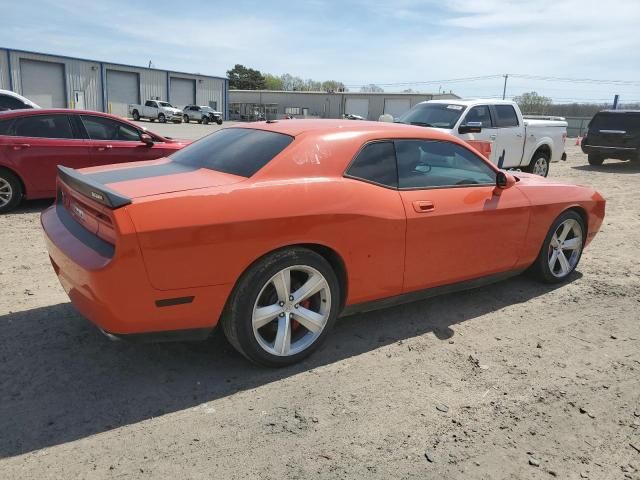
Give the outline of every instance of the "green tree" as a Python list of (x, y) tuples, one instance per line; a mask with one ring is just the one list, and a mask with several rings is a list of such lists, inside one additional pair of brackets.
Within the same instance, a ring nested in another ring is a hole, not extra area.
[(370, 93), (379, 93), (384, 92), (384, 89), (377, 85), (373, 84), (368, 84), (370, 85), (362, 86), (360, 90), (361, 92)]
[(265, 88), (268, 90), (284, 90), (284, 84), (281, 77), (271, 74), (268, 73), (264, 74), (265, 84)]
[(519, 96), (514, 97), (513, 100), (517, 103), (524, 114), (546, 114), (552, 103), (552, 98), (541, 96), (536, 91), (524, 93)]
[(333, 92), (341, 92), (348, 91), (342, 82), (337, 81), (333, 80), (329, 80), (322, 82), (321, 86), (322, 90), (323, 90), (330, 93)]
[(233, 89), (258, 90), (265, 88), (265, 79), (260, 71), (237, 64), (232, 69), (226, 72), (229, 79), (229, 87)]

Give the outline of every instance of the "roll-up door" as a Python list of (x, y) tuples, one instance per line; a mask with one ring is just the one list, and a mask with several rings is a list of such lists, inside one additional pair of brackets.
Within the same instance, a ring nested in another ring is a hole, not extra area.
[(139, 75), (135, 72), (131, 72), (115, 70), (106, 70), (107, 96), (107, 102), (110, 108), (108, 112), (124, 117), (128, 116), (128, 105), (140, 103)]
[(350, 114), (362, 116), (364, 119), (368, 119), (368, 114), (369, 100), (366, 98), (346, 98), (345, 113)]
[(186, 105), (195, 104), (195, 91), (196, 87), (195, 80), (175, 77), (171, 77), (170, 82), (170, 103), (177, 108), (182, 108)]
[(66, 95), (65, 69), (63, 64), (59, 63), (40, 61), (22, 58), (20, 61), (20, 70), (22, 90), (22, 95), (44, 108), (67, 108)]

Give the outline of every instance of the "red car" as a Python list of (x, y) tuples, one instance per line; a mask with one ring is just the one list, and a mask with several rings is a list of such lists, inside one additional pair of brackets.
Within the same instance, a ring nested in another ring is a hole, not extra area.
[(134, 161), (151, 160), (167, 156), (189, 143), (163, 137), (113, 115), (91, 111), (60, 109), (36, 109), (0, 112), (0, 214), (17, 206), (23, 198), (32, 199), (55, 197), (57, 166), (61, 165), (73, 168), (79, 168)]
[(434, 129), (388, 123), (341, 120), (290, 120), (265, 122), (222, 129), (161, 160), (78, 170), (60, 167), (58, 201), (41, 216), (51, 263), (62, 285), (79, 311), (111, 336), (153, 340), (204, 338), (219, 323), (233, 346), (253, 362), (280, 367), (303, 359), (322, 343), (338, 315), (364, 311), (507, 278), (530, 268), (543, 282), (564, 282), (578, 265), (582, 251), (596, 235), (605, 215), (605, 200), (595, 190), (524, 173), (510, 174), (499, 169), (462, 140)]

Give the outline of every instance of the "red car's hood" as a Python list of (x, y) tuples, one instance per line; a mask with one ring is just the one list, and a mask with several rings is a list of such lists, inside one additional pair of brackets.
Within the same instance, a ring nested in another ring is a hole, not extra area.
[(135, 198), (167, 193), (197, 189), (227, 185), (246, 180), (246, 178), (203, 168), (198, 168), (172, 161), (166, 158), (156, 160), (126, 163), (81, 169), (80, 173), (92, 181), (106, 186), (113, 191), (130, 198)]

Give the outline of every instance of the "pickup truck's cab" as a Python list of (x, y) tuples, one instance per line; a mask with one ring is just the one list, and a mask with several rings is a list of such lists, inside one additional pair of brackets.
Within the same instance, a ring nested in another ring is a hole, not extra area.
[(397, 122), (442, 129), (464, 140), (483, 141), (492, 143), (490, 160), (500, 168), (517, 168), (544, 176), (548, 174), (550, 162), (566, 158), (564, 151), (567, 123), (562, 119), (547, 120), (525, 119), (515, 102), (499, 100), (432, 100), (418, 104), (395, 121)]
[(129, 113), (135, 121), (145, 118), (151, 121), (157, 120), (162, 123), (169, 121), (180, 123), (183, 119), (182, 111), (180, 109), (173, 107), (170, 103), (159, 100), (147, 100), (144, 105), (136, 104), (130, 104), (128, 107)]

